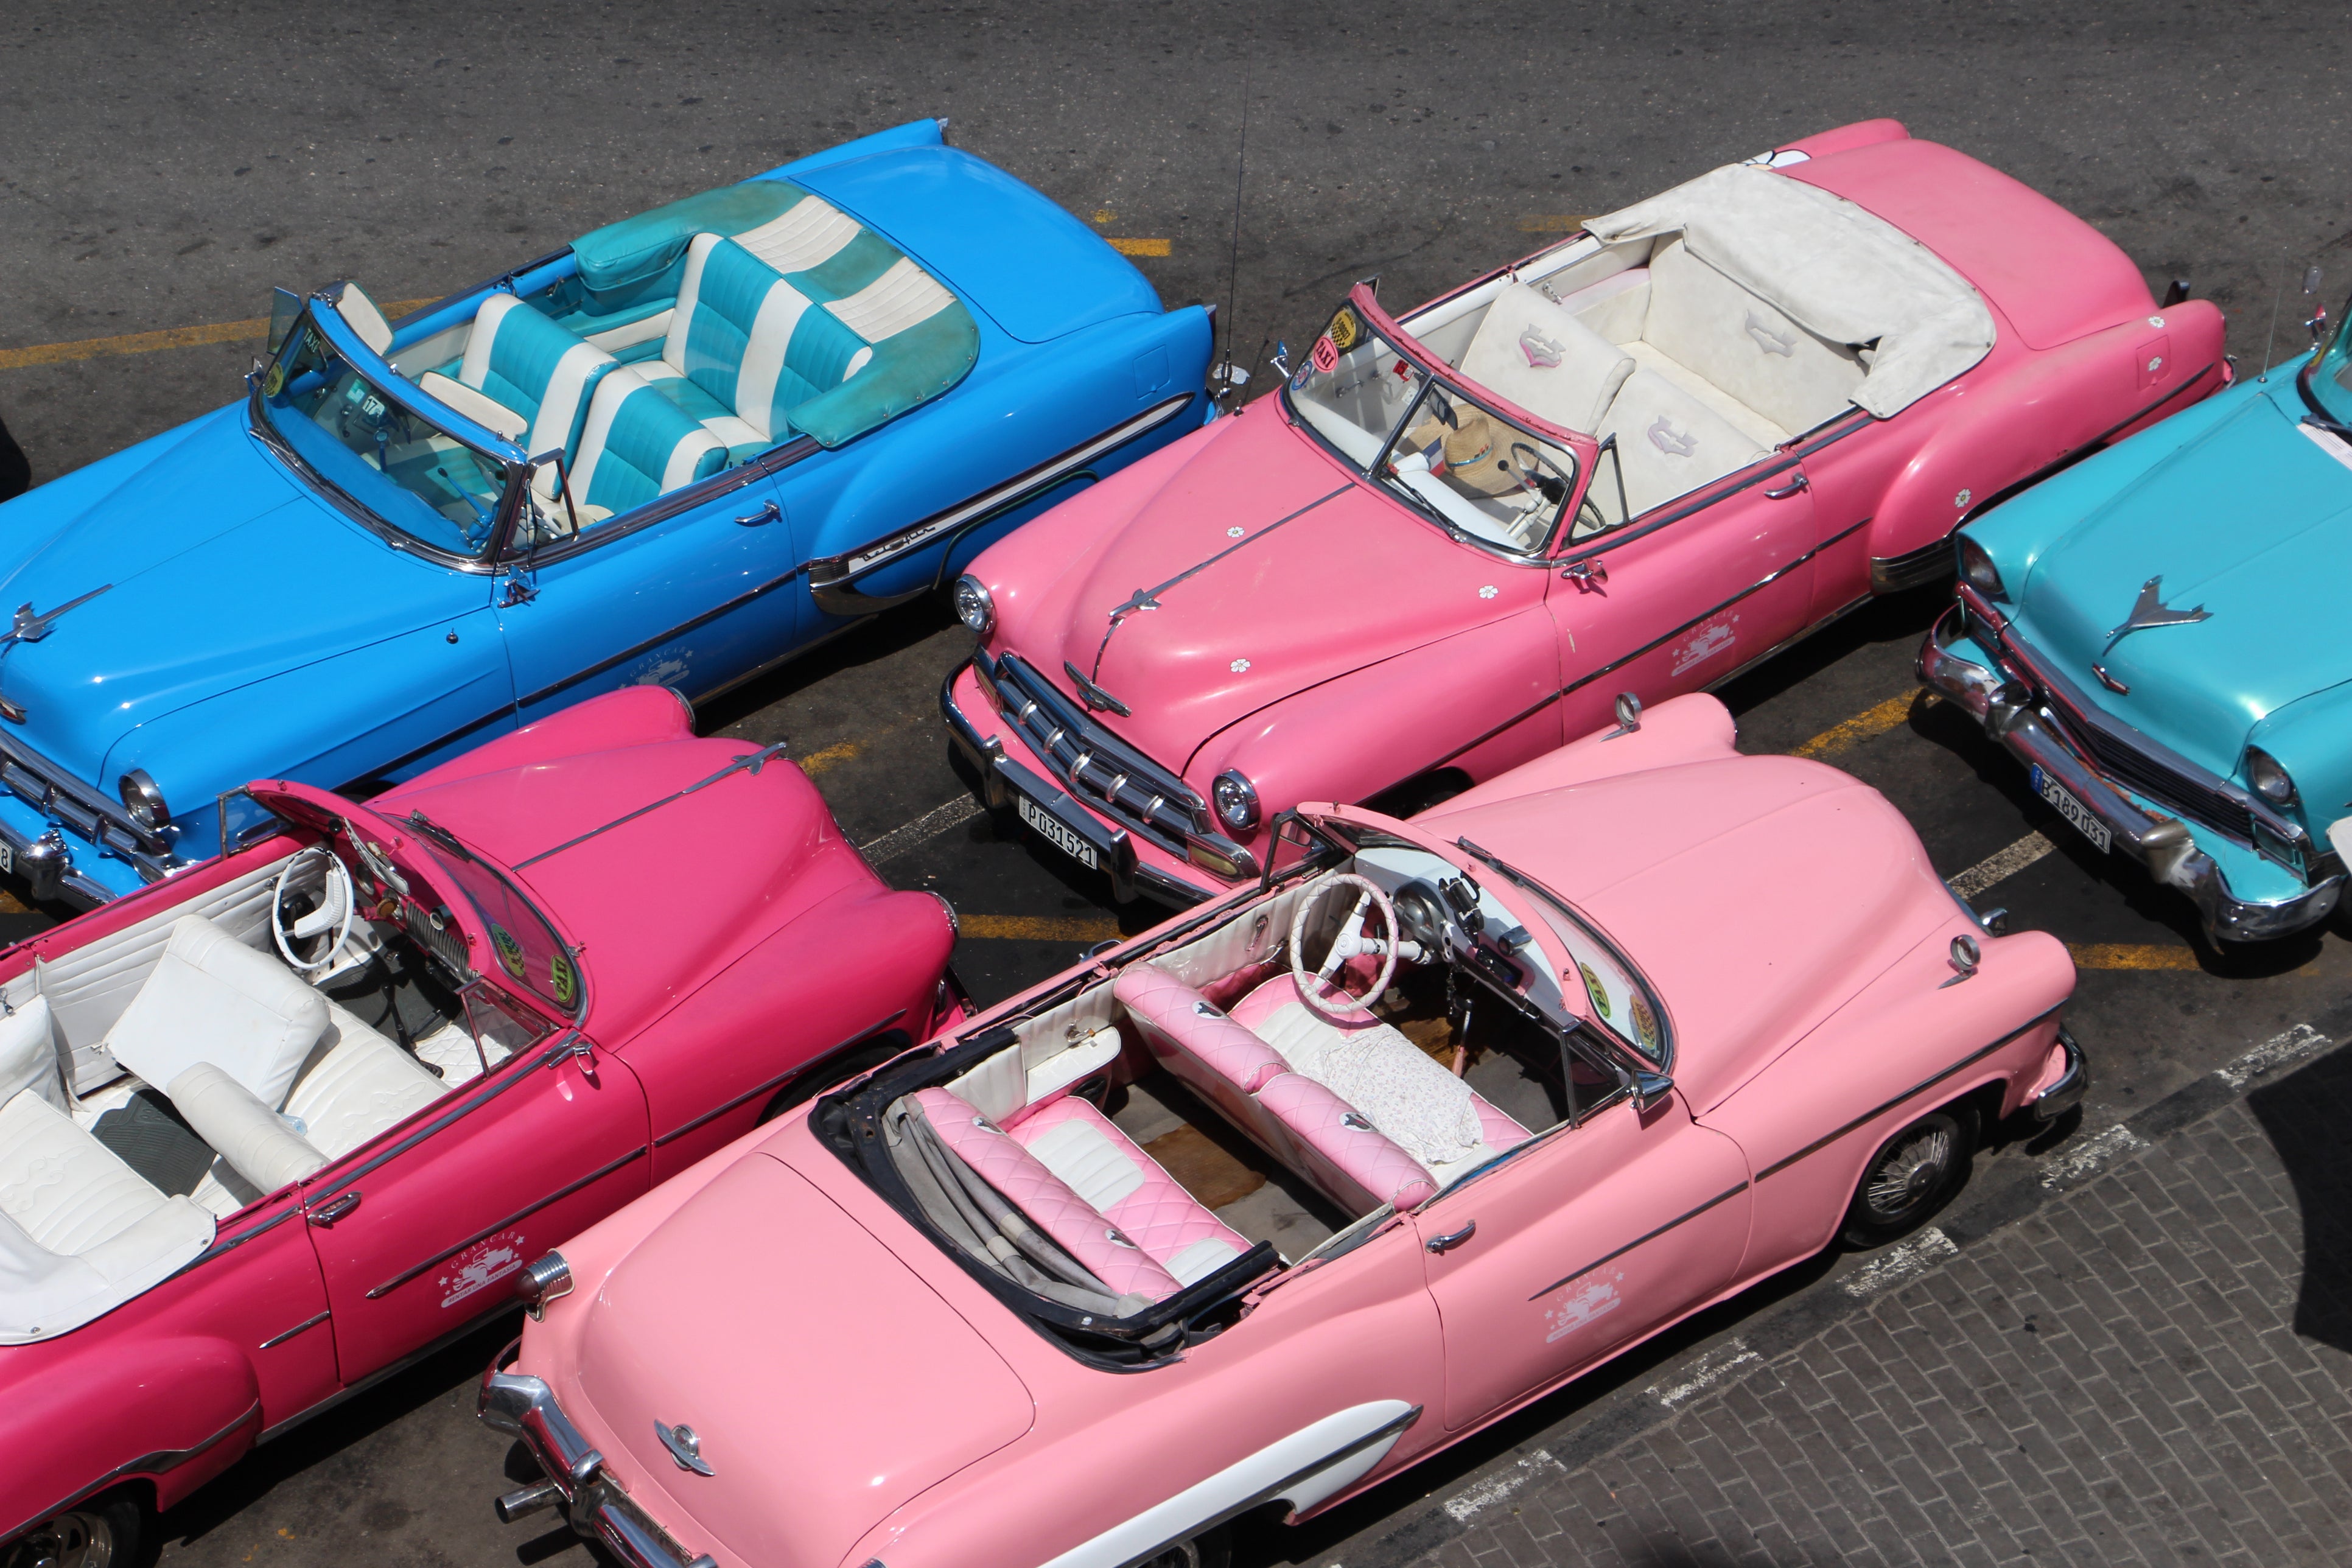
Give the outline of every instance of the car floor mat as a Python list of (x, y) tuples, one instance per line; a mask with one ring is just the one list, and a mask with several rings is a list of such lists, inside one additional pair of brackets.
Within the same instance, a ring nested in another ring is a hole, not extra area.
[(151, 1089), (141, 1089), (124, 1106), (101, 1113), (91, 1128), (92, 1135), (144, 1179), (168, 1195), (186, 1195), (200, 1182), (215, 1159), (215, 1152), (170, 1107), (166, 1099)]

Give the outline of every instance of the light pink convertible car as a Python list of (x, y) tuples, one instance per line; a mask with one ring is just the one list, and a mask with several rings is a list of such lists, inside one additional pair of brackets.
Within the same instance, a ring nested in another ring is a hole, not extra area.
[(941, 695), (948, 722), (989, 800), (1130, 895), (1182, 904), (1249, 878), (1265, 851), (1265, 823), (1299, 800), (1363, 801), (1408, 813), (1601, 725), (1619, 692), (1650, 702), (1715, 685), (1864, 601), (1950, 572), (1952, 528), (2012, 489), (2225, 384), (2221, 313), (2208, 302), (2155, 301), (2131, 259), (2081, 220), (1987, 166), (1881, 120), (1820, 134), (1590, 223), (1586, 231), (1392, 320), (1364, 284), (1336, 312), (1286, 389), (1108, 479), (989, 550), (955, 590), (982, 648)]
[(1301, 1516), (1329, 1506), (1839, 1237), (1873, 1243), (1917, 1224), (1964, 1180), (1978, 1127), (2012, 1113), (2048, 1118), (2080, 1097), (2083, 1060), (2058, 1020), (2074, 983), (2065, 949), (2044, 933), (1989, 937), (1934, 875), (1913, 831), (1880, 795), (1818, 763), (1738, 754), (1724, 707), (1695, 694), (1490, 782), (1407, 824), (1361, 809), (1310, 806), (1276, 827), (1271, 874), (980, 1016), (709, 1159), (533, 1265), (528, 1295), (539, 1318), (484, 1377), (484, 1419), (524, 1441), (548, 1479), (499, 1500), (506, 1515), (552, 1505), (635, 1568), (1119, 1568), (1214, 1563), (1225, 1521), (1261, 1507)]

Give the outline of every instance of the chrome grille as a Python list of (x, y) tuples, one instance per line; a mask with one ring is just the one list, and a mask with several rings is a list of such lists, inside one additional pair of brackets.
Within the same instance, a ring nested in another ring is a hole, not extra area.
[(136, 824), (119, 805), (12, 737), (0, 734), (0, 787), (85, 839), (110, 850), (152, 873), (167, 869), (169, 844), (163, 834)]
[(2254, 822), (2249, 806), (2208, 781), (2138, 751), (2095, 723), (2080, 721), (2067, 712), (2068, 731), (2102, 773), (2147, 799), (2171, 811), (2209, 825), (2242, 842), (2252, 843)]
[(1186, 835), (1214, 832), (1204, 802), (1177, 777), (1112, 734), (1023, 659), (1009, 653), (993, 663), (982, 653), (973, 664), (981, 682), (991, 689), (1006, 720), (1066, 791), (1149, 840), (1180, 856), (1186, 854)]

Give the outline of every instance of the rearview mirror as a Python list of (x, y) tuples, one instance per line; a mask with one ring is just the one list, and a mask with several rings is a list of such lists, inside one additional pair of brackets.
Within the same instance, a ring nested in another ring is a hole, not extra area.
[(1617, 727), (1603, 739), (1612, 739), (1639, 731), (1643, 707), (1637, 695), (1630, 691), (1617, 693), (1613, 706)]
[(1673, 1090), (1674, 1081), (1670, 1075), (1661, 1072), (1643, 1070), (1633, 1074), (1633, 1100), (1638, 1111), (1646, 1112), (1664, 1101)]
[(1980, 963), (1981, 949), (1973, 937), (1963, 934), (1953, 938), (1949, 947), (1948, 962), (1955, 972), (1953, 977), (1942, 983), (1942, 987), (1956, 984), (1971, 977), (1977, 973)]

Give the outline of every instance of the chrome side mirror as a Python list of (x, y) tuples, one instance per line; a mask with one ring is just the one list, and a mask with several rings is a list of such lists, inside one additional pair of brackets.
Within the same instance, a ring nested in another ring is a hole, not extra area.
[(1632, 1089), (1633, 1100), (1637, 1110), (1645, 1113), (1664, 1101), (1674, 1089), (1674, 1081), (1670, 1075), (1663, 1072), (1643, 1070), (1633, 1073)]
[[(2325, 304), (2316, 305), (2305, 324), (2315, 348), (2325, 334), (2328, 318)], [(2316, 293), (2322, 281), (2322, 269), (2315, 264), (2306, 269), (2303, 279), (2302, 291), (2307, 297)]]
[(1610, 739), (1637, 731), (1640, 728), (1642, 702), (1633, 692), (1619, 692), (1614, 700), (1614, 713), (1618, 727), (1603, 738)]
[(2005, 907), (1997, 907), (1976, 914), (1976, 918), (1979, 926), (1989, 934), (1998, 937), (2008, 935), (2008, 911)]
[(1953, 938), (1949, 949), (1949, 964), (1957, 972), (1952, 978), (1941, 983), (1944, 988), (1973, 977), (1980, 964), (1981, 948), (1973, 937), (1964, 934)]

